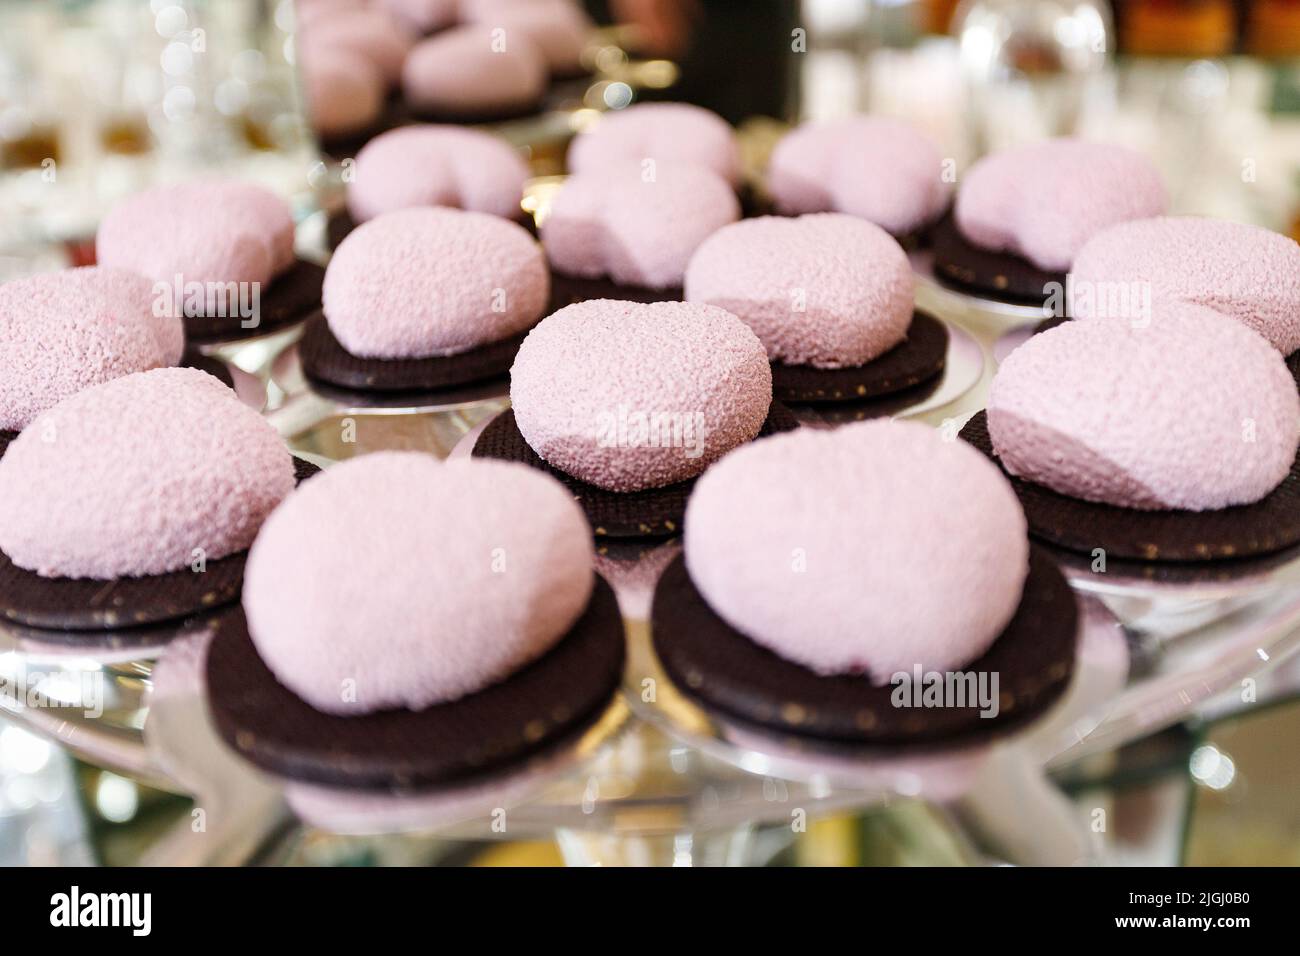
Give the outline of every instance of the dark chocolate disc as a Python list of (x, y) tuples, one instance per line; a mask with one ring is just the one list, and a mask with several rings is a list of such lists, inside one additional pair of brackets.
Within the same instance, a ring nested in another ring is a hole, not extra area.
[(522, 760), (598, 717), (620, 684), (624, 659), (623, 625), (613, 590), (599, 577), (586, 612), (563, 639), (545, 655), (503, 681), (468, 696), (420, 711), (392, 710), (357, 716), (329, 715), (316, 710), (279, 683), (261, 659), (249, 635), (242, 608), (236, 607), (220, 617), (205, 665), (210, 709), (219, 732), (226, 742), (257, 766), (290, 778), (350, 787), (401, 788), (453, 781)]
[[(330, 250), (335, 250), (348, 235), (359, 225), (347, 209), (343, 208), (329, 214), (326, 225), (326, 241)], [(533, 218), (521, 212), (520, 217), (517, 222), (536, 237), (537, 229)]]
[(240, 316), (185, 316), (184, 322), (187, 341), (198, 342), (236, 340), (266, 334), (294, 324), (320, 308), (324, 270), (320, 265), (297, 259), (291, 267), (273, 279), (269, 286), (261, 291), (257, 326), (247, 328), (243, 326), (244, 319)]
[[(1067, 497), (1038, 484), (1008, 475), (1035, 537), (1074, 552), (1090, 555), (1100, 548), (1106, 557), (1151, 562), (1197, 562), (1247, 558), (1274, 553), (1300, 543), (1300, 455), (1280, 487), (1257, 503), (1204, 512), (1180, 510), (1143, 511)], [(1000, 465), (988, 433), (986, 413), (981, 411), (962, 428), (961, 437)]]
[(772, 363), (773, 397), (787, 404), (816, 404), (858, 401), (886, 396), (915, 387), (940, 375), (945, 367), (949, 333), (942, 322), (922, 312), (915, 312), (904, 342), (864, 365), (839, 369), (828, 369)]
[(235, 388), (234, 378), (228, 364), (212, 356), (205, 355), (191, 348), (187, 348), (179, 364), (184, 367), (194, 368), (208, 373), (231, 389)]
[[(472, 457), (496, 459), (523, 463), (553, 476), (567, 487), (583, 509), (597, 537), (648, 538), (672, 537), (681, 531), (687, 500), (694, 485), (693, 479), (662, 487), (632, 492), (614, 492), (591, 485), (550, 466), (529, 446), (517, 427), (513, 410), (508, 408), (492, 420), (480, 434), (472, 451)], [(758, 437), (794, 430), (800, 425), (788, 408), (774, 400)]]
[(1299, 388), (1300, 386), (1300, 350), (1288, 356), (1286, 360), (1287, 367), (1296, 381)]
[(1066, 273), (1044, 271), (1023, 258), (1012, 253), (992, 251), (975, 246), (964, 237), (957, 226), (954, 215), (950, 213), (936, 224), (930, 233), (933, 252), (935, 277), (943, 283), (990, 299), (1017, 304), (1041, 305), (1048, 296), (1047, 286), (1054, 284), (1064, 289)]
[(667, 289), (654, 289), (646, 287), (619, 284), (607, 278), (586, 278), (566, 275), (551, 271), (551, 291), (548, 314), (572, 304), (591, 300), (604, 299), (644, 303), (683, 301), (683, 291), (680, 286)]
[[(679, 689), (709, 708), (767, 729), (821, 739), (884, 746), (925, 742), (948, 742), (1005, 732), (1042, 713), (1064, 693), (1073, 672), (1079, 616), (1074, 594), (1045, 551), (1031, 546), (1029, 572), (1021, 602), (1011, 622), (984, 655), (961, 669), (965, 675), (987, 675), (985, 689), (992, 695), (991, 675), (997, 674), (998, 713), (982, 718), (979, 702), (968, 698), (968, 706), (894, 706), (895, 684), (875, 685), (861, 676), (823, 676), (785, 659), (738, 632), (712, 611), (689, 577), (683, 556), (679, 555), (665, 571), (656, 588), (651, 615), (653, 646), (665, 671)], [(863, 632), (870, 634), (870, 621), (862, 621)]]
[[(77, 641), (94, 638), (89, 632), (141, 626), (176, 620), (230, 603), (239, 596), (247, 552), (243, 551), (220, 559), (207, 561), (202, 573), (187, 568), (162, 574), (106, 580), (42, 576), (14, 565), (7, 555), (0, 551), (0, 618), (32, 628), (50, 629), (49, 640)], [(296, 481), (302, 481), (319, 471), (316, 466), (294, 457)]]

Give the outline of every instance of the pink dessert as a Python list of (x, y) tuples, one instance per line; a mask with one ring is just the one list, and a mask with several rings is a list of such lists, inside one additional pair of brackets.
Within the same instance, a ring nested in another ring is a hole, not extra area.
[(439, 207), (400, 210), (379, 216), (357, 228), (342, 241), (327, 267), (323, 287), (323, 309), (332, 333), (349, 353), (362, 358), (395, 359), (455, 355), (514, 335), (532, 326), (543, 313), (549, 297), (549, 275), (540, 247), (521, 225), (486, 214)]
[(771, 371), (761, 344), (746, 326), (727, 312), (710, 306), (668, 302), (645, 304), (595, 299), (563, 308), (540, 323), (525, 339), (511, 370), (511, 400), (518, 428), (531, 448), (549, 464), (583, 481), (611, 491), (632, 491), (663, 486), (696, 476), (727, 451), (757, 436), (771, 404)]
[(370, 61), (347, 49), (326, 46), (307, 52), (302, 59), (300, 76), (311, 123), (318, 136), (328, 139), (356, 134), (373, 127), (384, 109), (385, 84), (381, 73)]
[(472, 0), (462, 4), (462, 17), (465, 21), (505, 30), (507, 39), (517, 32), (533, 43), (542, 55), (552, 76), (571, 76), (583, 70), (581, 58), (594, 24), (581, 7), (569, 0)]
[(455, 117), (524, 112), (539, 106), (547, 85), (548, 74), (544, 58), (533, 42), (523, 36), (494, 37), (492, 29), (482, 25), (465, 25), (442, 32), (419, 43), (410, 54), (403, 70), (402, 80), (406, 101), (417, 112)]
[(1149, 325), (1137, 327), (1129, 320), (1113, 318), (1072, 321), (1033, 337), (1007, 357), (993, 381), (988, 408), (988, 425), (995, 452), (1008, 472), (1073, 497), (1141, 510), (1210, 510), (1259, 501), (1281, 483), (1293, 465), (1300, 436), (1300, 396), (1281, 356), (1259, 335), (1231, 319), (1194, 304), (1159, 305)]
[(444, 463), (418, 452), (382, 452), (346, 461), (305, 482), (267, 521), (249, 553), (242, 602), (257, 651), (282, 684), (318, 710), (347, 716), (398, 708), (418, 710), (459, 698), (501, 681), (554, 646), (582, 615), (594, 587), (592, 544), (585, 518), (561, 483), (523, 465), (475, 460)]
[(172, 314), (155, 315), (153, 285), (147, 278), (117, 268), (86, 267), (36, 275), (0, 284), (0, 430), (22, 431), (37, 414), (85, 388), (135, 372), (175, 365), (181, 358), (185, 339), (180, 318)]
[(457, 0), (378, 0), (378, 6), (386, 11), (414, 34), (423, 35), (448, 27), (457, 21), (459, 13)]
[(765, 217), (745, 220), (721, 229), (699, 246), (687, 269), (685, 279), (686, 300), (719, 306), (738, 316), (756, 332), (773, 361), (824, 368), (852, 367), (864, 364), (903, 341), (912, 318), (914, 281), (906, 254), (889, 234), (869, 221), (830, 212), (793, 218)]
[(802, 430), (769, 438), (738, 449), (711, 468), (698, 482), (688, 503), (684, 544), (689, 575), (711, 608), (735, 629), (783, 657), (823, 675), (862, 675), (881, 685), (897, 672), (957, 670), (982, 656), (1009, 623), (1019, 605), (1028, 568), (1027, 524), (1014, 493), (995, 465), (963, 441), (945, 441), (937, 431), (920, 424), (878, 420), (829, 431)]
[(857, 116), (839, 120), (809, 123), (794, 130), (777, 144), (769, 165), (767, 186), (778, 211), (787, 216), (823, 212), (842, 212), (869, 220), (897, 237), (913, 233), (937, 219), (949, 204), (951, 189), (943, 174), (944, 158), (937, 145), (906, 121), (882, 117)]
[(1071, 270), (1074, 283), (1088, 287), (1090, 296), (1076, 296), (1073, 318), (1095, 317), (1108, 303), (1105, 293), (1126, 287), (1149, 292), (1152, 299), (1167, 299), (1203, 305), (1236, 318), (1265, 337), (1285, 356), (1300, 348), (1300, 244), (1288, 237), (1256, 226), (1222, 220), (1184, 217), (1169, 217), (1128, 222), (1098, 233), (1080, 251)]
[(705, 168), (673, 163), (658, 164), (651, 175), (644, 173), (640, 163), (621, 161), (606, 167), (570, 176), (557, 192), (540, 231), (550, 265), (559, 273), (592, 278), (606, 276), (621, 284), (661, 289), (681, 286), (690, 257), (707, 237), (740, 218), (740, 203), (727, 183)]
[(1047, 272), (1069, 270), (1076, 254), (1093, 235), (1114, 224), (1164, 214), (1169, 197), (1159, 171), (1142, 155), (1125, 147), (1070, 139), (1058, 139), (996, 153), (977, 162), (963, 177), (955, 207), (956, 222), (963, 235), (976, 246), (1020, 255)]
[(115, 204), (103, 219), (96, 235), (96, 252), (98, 264), (130, 270), (157, 282), (174, 284), (179, 276), (184, 283), (256, 283), (263, 286), (294, 261), (294, 222), (287, 203), (273, 193), (250, 183), (221, 179), (203, 179), (172, 185), (155, 187), (130, 195)]
[(354, 220), (361, 223), (385, 212), (417, 206), (450, 206), (511, 219), (520, 219), (523, 186), (529, 175), (528, 165), (516, 149), (495, 135), (459, 127), (440, 125), (414, 125), (392, 130), (373, 139), (357, 154), (353, 180), (348, 187), (348, 208)]
[(308, 61), (316, 51), (324, 47), (346, 50), (370, 62), (381, 74), (387, 87), (395, 86), (402, 74), (403, 65), (415, 42), (414, 35), (384, 9), (368, 8), (342, 9), (315, 17), (304, 27), (300, 43), (303, 59)]
[(605, 115), (575, 137), (568, 150), (568, 166), (573, 173), (583, 173), (600, 169), (625, 160), (683, 163), (707, 168), (734, 186), (739, 184), (741, 176), (740, 153), (731, 128), (721, 117), (704, 108), (682, 103), (642, 103)]
[(212, 375), (196, 369), (173, 368), (135, 373), (85, 389), (37, 416), (0, 459), (0, 548), (16, 565), (48, 577), (79, 577), (105, 580), (165, 573), (216, 560), (248, 547), (265, 517), (294, 486), (293, 459), (273, 429)]

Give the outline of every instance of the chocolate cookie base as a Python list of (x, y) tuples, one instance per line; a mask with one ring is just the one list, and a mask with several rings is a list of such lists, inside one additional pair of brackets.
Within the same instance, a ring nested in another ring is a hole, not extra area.
[[(1045, 551), (1033, 546), (1023, 597), (1012, 621), (984, 655), (962, 668), (960, 674), (998, 675), (998, 713), (982, 718), (979, 702), (969, 701), (967, 706), (917, 707), (894, 706), (895, 684), (875, 685), (862, 676), (823, 676), (783, 658), (739, 633), (713, 612), (690, 579), (683, 556), (678, 556), (660, 578), (653, 600), (651, 622), (654, 649), (664, 669), (679, 689), (706, 707), (766, 729), (794, 735), (861, 745), (946, 744), (986, 738), (1023, 725), (1055, 703), (1066, 690), (1073, 672), (1079, 615), (1073, 593)], [(863, 621), (863, 631), (869, 633), (870, 621)]]
[(320, 308), (324, 270), (320, 265), (298, 259), (295, 264), (275, 278), (260, 296), (258, 325), (245, 328), (241, 316), (185, 316), (183, 320), (187, 341), (191, 343), (201, 343), (238, 340), (267, 334), (296, 323)]
[(233, 608), (219, 619), (206, 663), (209, 708), (222, 739), (257, 766), (289, 778), (340, 786), (395, 789), (455, 781), (521, 761), (597, 718), (620, 684), (625, 652), (622, 621), (612, 589), (599, 577), (586, 612), (563, 639), (545, 655), (503, 681), (468, 696), (420, 711), (392, 710), (357, 716), (336, 716), (317, 711), (278, 682), (259, 655), (249, 635), (242, 608)]
[[(550, 466), (529, 446), (517, 427), (513, 409), (501, 413), (488, 424), (479, 436), (472, 451), (473, 457), (519, 462), (549, 474), (564, 484), (582, 508), (597, 538), (665, 538), (678, 534), (682, 527), (687, 502), (696, 478), (663, 487), (632, 492), (614, 492), (591, 485)], [(790, 410), (774, 400), (758, 437), (794, 430), (800, 426)]]
[(551, 292), (548, 314), (569, 305), (596, 299), (608, 299), (644, 303), (672, 301), (684, 301), (684, 294), (681, 286), (665, 289), (654, 289), (646, 287), (620, 284), (606, 278), (586, 278), (567, 275), (551, 271)]
[(930, 241), (933, 251), (935, 277), (943, 284), (993, 300), (1012, 304), (1041, 305), (1048, 296), (1047, 287), (1054, 284), (1064, 288), (1066, 273), (1044, 271), (1027, 260), (1011, 253), (992, 251), (975, 246), (964, 237), (957, 226), (954, 215), (949, 213), (931, 229)]

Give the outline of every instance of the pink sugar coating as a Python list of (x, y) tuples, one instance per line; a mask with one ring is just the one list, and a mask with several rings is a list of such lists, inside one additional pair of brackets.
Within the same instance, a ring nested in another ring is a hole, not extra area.
[[(1117, 284), (1143, 283), (1155, 299), (1170, 299), (1202, 305), (1236, 318), (1265, 337), (1285, 356), (1300, 348), (1300, 244), (1291, 238), (1256, 226), (1222, 220), (1187, 217), (1169, 217), (1128, 222), (1098, 233), (1080, 251), (1071, 270), (1074, 280), (1100, 292)], [(1102, 296), (1079, 296), (1074, 318), (1093, 317), (1101, 308)]]
[(362, 223), (384, 212), (416, 206), (452, 206), (511, 219), (520, 219), (522, 191), (530, 170), (519, 152), (506, 141), (490, 133), (447, 125), (414, 125), (391, 130), (371, 140), (357, 155), (353, 179), (348, 188), (348, 207), (354, 219)]
[(886, 117), (854, 116), (845, 119), (804, 124), (782, 139), (774, 150), (768, 170), (768, 189), (781, 213), (787, 215), (837, 211), (865, 218), (897, 236), (913, 232), (938, 218), (950, 200), (951, 187), (943, 178), (943, 155), (932, 141), (907, 122)]
[(416, 109), (453, 115), (467, 115), (495, 111), (525, 110), (539, 104), (546, 88), (548, 76), (545, 61), (533, 42), (524, 36), (508, 35), (504, 50), (495, 49), (492, 28), (478, 24), (460, 26), (435, 35), (421, 42), (411, 51), (403, 70), (402, 82), (407, 101)]
[(457, 0), (378, 0), (377, 6), (386, 11), (413, 33), (423, 35), (449, 26), (457, 21), (459, 13)]
[(325, 137), (344, 136), (364, 131), (375, 124), (384, 107), (385, 87), (382, 75), (371, 62), (349, 50), (325, 46), (311, 51), (303, 58), (300, 73), (312, 126), (317, 134)]
[(957, 669), (979, 658), (1007, 626), (1020, 602), (1028, 567), (1027, 525), (1016, 496), (998, 469), (975, 449), (921, 424), (880, 420), (827, 431), (805, 429), (760, 440), (729, 454), (701, 477), (687, 504), (684, 544), (689, 575), (711, 608), (737, 630), (783, 657), (821, 674), (863, 674), (879, 685), (899, 671)]
[(248, 547), (265, 517), (294, 486), (293, 459), (273, 429), (213, 376), (193, 368), (169, 368), (136, 373), (85, 389), (37, 416), (0, 459), (0, 549), (17, 565), (45, 576), (108, 579), (157, 574), (193, 566), (198, 557), (211, 562)]
[(1126, 147), (1071, 139), (1057, 139), (993, 154), (979, 161), (963, 176), (954, 210), (960, 231), (976, 246), (1019, 254), (1044, 270), (1066, 271), (1083, 245), (1098, 232), (1117, 223), (1164, 214), (1168, 204), (1167, 191), (1160, 174), (1146, 157)]
[(571, 143), (568, 154), (569, 169), (574, 173), (585, 173), (625, 160), (683, 163), (708, 168), (734, 186), (739, 184), (741, 176), (740, 152), (730, 125), (718, 115), (701, 107), (682, 103), (640, 103), (603, 116), (580, 133)]
[(511, 399), (517, 426), (532, 449), (549, 464), (581, 480), (611, 491), (630, 491), (663, 486), (694, 477), (729, 450), (756, 437), (771, 405), (771, 372), (761, 343), (743, 323), (719, 308), (675, 302), (644, 304), (606, 300), (592, 300), (565, 307), (542, 321), (525, 339), (511, 370)]
[(211, 178), (152, 188), (125, 197), (112, 207), (101, 222), (95, 239), (98, 264), (127, 269), (159, 282), (173, 283), (179, 273), (185, 282), (234, 282), (267, 284), (294, 260), (294, 222), (287, 203), (273, 193), (254, 184), (227, 179)]
[(580, 510), (560, 482), (520, 464), (477, 460), (443, 463), (418, 452), (381, 452), (349, 460), (308, 480), (268, 518), (249, 555), (242, 599), (252, 637), (263, 660), (284, 685), (319, 711), (351, 715), (398, 708), (417, 710), (465, 696), (500, 681), (552, 648), (572, 627), (587, 606), (594, 584), (590, 531)]
[(549, 275), (539, 244), (519, 225), (488, 214), (437, 207), (404, 209), (382, 215), (358, 227), (338, 246), (327, 268), (323, 286), (323, 310), (332, 332), (347, 351), (359, 357), (392, 359), (453, 355), (515, 335), (532, 326), (544, 312), (549, 297)]
[(648, 180), (640, 163), (621, 161), (606, 167), (570, 176), (556, 194), (540, 231), (550, 265), (560, 273), (589, 277), (607, 276), (622, 284), (662, 289), (680, 286), (692, 254), (707, 237), (740, 218), (740, 205), (731, 187), (709, 170), (691, 165), (664, 163), (656, 165), (652, 180)]
[(508, 37), (516, 30), (537, 46), (552, 74), (573, 74), (582, 68), (582, 54), (594, 25), (585, 12), (570, 0), (479, 0), (463, 7), (462, 16), (465, 21), (505, 29)]
[(1196, 305), (1158, 305), (1148, 327), (1137, 327), (1127, 318), (1102, 318), (1069, 322), (1031, 338), (1004, 361), (991, 386), (987, 421), (995, 450), (1007, 471), (1069, 496), (1143, 510), (1183, 509), (1201, 511), (1258, 501), (1278, 486), (1290, 470), (1300, 439), (1300, 394), (1280, 355), (1260, 336), (1234, 320)]
[(905, 252), (884, 230), (866, 220), (827, 212), (794, 218), (759, 217), (724, 227), (699, 246), (685, 273), (685, 299), (719, 306), (740, 317), (758, 334), (773, 361), (824, 368), (854, 367), (872, 360), (904, 340), (913, 314), (914, 278)]
[(404, 63), (415, 44), (415, 37), (397, 18), (380, 8), (367, 7), (360, 9), (341, 9), (312, 18), (302, 31), (301, 43), (303, 59), (310, 59), (313, 52), (323, 47), (331, 47), (346, 50), (367, 60), (379, 70), (387, 87), (395, 85), (401, 77)]
[(85, 388), (135, 372), (177, 364), (184, 348), (182, 323), (178, 316), (153, 314), (154, 288), (149, 280), (124, 270), (104, 267), (87, 267), (34, 275), (0, 284), (0, 430), (21, 431), (41, 412)]

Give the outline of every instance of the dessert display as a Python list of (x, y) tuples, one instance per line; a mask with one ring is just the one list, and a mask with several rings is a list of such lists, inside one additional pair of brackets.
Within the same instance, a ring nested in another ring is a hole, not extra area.
[(336, 148), (353, 138), (371, 132), (379, 122), (385, 108), (386, 86), (382, 72), (363, 56), (345, 48), (323, 46), (315, 50), (310, 49), (303, 52), (300, 75), (303, 88), (304, 103), (312, 126), (323, 143)]
[(879, 398), (937, 379), (944, 367), (948, 334), (941, 323), (913, 309), (914, 278), (905, 252), (882, 228), (859, 218), (834, 212), (796, 217), (759, 217), (724, 227), (700, 245), (686, 271), (685, 299), (717, 306), (735, 314), (759, 336), (773, 365), (773, 394), (780, 402), (833, 403)]
[(587, 72), (583, 65), (582, 56), (594, 24), (576, 0), (465, 0), (461, 5), (461, 15), (464, 22), (485, 25), (504, 30), (507, 44), (513, 36), (523, 35), (534, 45), (541, 54), (552, 77), (560, 79), (578, 76)]
[(886, 117), (859, 116), (836, 120), (805, 123), (779, 141), (768, 165), (766, 187), (777, 213), (784, 215), (837, 212), (861, 217), (883, 228), (901, 242), (916, 244), (924, 230), (938, 219), (950, 203), (951, 183), (944, 175), (944, 158), (938, 146), (908, 122)]
[(1146, 158), (1126, 147), (1068, 139), (1057, 139), (988, 155), (969, 169), (961, 179), (952, 216), (942, 220), (932, 233), (935, 273), (940, 280), (994, 299), (1014, 302), (1041, 303), (1047, 296), (1046, 287), (1062, 284), (1079, 250), (1095, 234), (1118, 223), (1163, 215), (1168, 204), (1167, 192), (1159, 173)]
[(726, 452), (758, 436), (795, 427), (788, 411), (772, 402), (771, 375), (763, 345), (744, 323), (724, 310), (707, 305), (667, 302), (648, 304), (596, 299), (566, 307), (543, 320), (525, 339), (511, 369), (511, 409), (496, 417), (476, 440), (473, 456), (521, 461), (559, 477), (579, 501), (598, 537), (664, 537), (678, 532), (691, 481)]
[[(709, 708), (767, 729), (846, 742), (884, 744), (980, 736), (1014, 725), (1046, 707), (1063, 692), (1072, 671), (1077, 617), (1072, 594), (1049, 558), (1027, 542), (1025, 517), (1008, 482), (973, 450), (915, 423), (868, 422), (828, 431), (804, 430), (747, 445), (726, 456), (699, 480), (688, 504), (683, 556), (666, 571), (655, 594), (651, 620), (656, 653), (675, 684)], [(977, 674), (999, 672), (1001, 705), (983, 716), (976, 702), (930, 710), (903, 709), (890, 701), (899, 681), (932, 672)]]
[(503, 44), (494, 34), (495, 28), (480, 24), (467, 24), (444, 31), (418, 43), (407, 57), (400, 76), (406, 105), (417, 116), (427, 120), (461, 122), (486, 122), (532, 114), (539, 109), (547, 87), (548, 69), (543, 52), (524, 35), (509, 35)]
[(264, 334), (299, 321), (319, 306), (323, 269), (294, 255), (294, 221), (286, 202), (260, 186), (228, 179), (202, 179), (173, 185), (153, 187), (126, 197), (111, 208), (100, 224), (94, 244), (99, 265), (136, 272), (155, 285), (155, 294), (166, 294), (166, 307), (182, 316), (188, 341), (237, 339)]
[(593, 547), (581, 512), (558, 482), (518, 464), (478, 461), (440, 462), (419, 452), (370, 454), (335, 466), (290, 495), (266, 522), (250, 553), (241, 608), (219, 621), (207, 664), (210, 705), (219, 730), (230, 744), (259, 766), (295, 778), (348, 786), (407, 787), (462, 778), (526, 758), (592, 720), (615, 692), (623, 662), (622, 624), (612, 592), (592, 571)]
[(719, 116), (703, 108), (681, 103), (640, 103), (603, 116), (580, 132), (570, 144), (567, 160), (570, 171), (576, 174), (601, 169), (622, 161), (657, 164), (670, 162), (705, 167), (737, 188), (741, 180), (740, 152), (730, 125)]
[(432, 206), (384, 213), (358, 227), (338, 246), (324, 278), (322, 312), (308, 321), (299, 347), (304, 373), (315, 382), (356, 392), (431, 391), (502, 376), (509, 368), (524, 333), (544, 314), (549, 294), (549, 277), (540, 247), (522, 226), (490, 214)]

